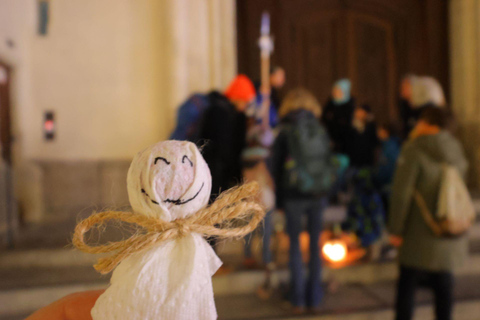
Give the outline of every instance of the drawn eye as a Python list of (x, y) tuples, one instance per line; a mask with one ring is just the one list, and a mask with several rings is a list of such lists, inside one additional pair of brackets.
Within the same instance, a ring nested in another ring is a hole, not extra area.
[(192, 168), (193, 166), (193, 162), (189, 159), (187, 155), (184, 155), (182, 159), (182, 163), (186, 163), (185, 162), (186, 159), (190, 164)]
[(158, 161), (163, 161), (168, 165), (171, 163), (164, 158), (162, 157), (156, 157), (154, 163), (155, 164), (157, 164)]

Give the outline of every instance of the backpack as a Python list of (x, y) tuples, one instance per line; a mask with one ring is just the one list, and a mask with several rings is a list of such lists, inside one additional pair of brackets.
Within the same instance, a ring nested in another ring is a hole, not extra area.
[(334, 180), (334, 169), (331, 163), (330, 144), (328, 137), (325, 131), (315, 118), (309, 118), (307, 119), (300, 119), (298, 123), (294, 124), (285, 125), (284, 129), (286, 133), (289, 156), (285, 164), (285, 186), (304, 194), (320, 194), (328, 192), (333, 184)]
[(437, 206), (437, 211), (435, 216), (432, 215), (427, 206), (422, 195), (417, 190), (415, 193), (415, 199), (427, 224), (437, 236), (446, 237), (458, 236), (466, 232), (475, 220), (476, 214), (474, 206), (468, 190), (459, 172), (454, 166), (446, 164), (442, 164), (442, 175)]
[(209, 105), (208, 97), (205, 95), (196, 93), (191, 96), (179, 107), (177, 115), (177, 124), (175, 129), (169, 138), (172, 140), (187, 140), (193, 142), (197, 139), (199, 123), (201, 122), (202, 115)]

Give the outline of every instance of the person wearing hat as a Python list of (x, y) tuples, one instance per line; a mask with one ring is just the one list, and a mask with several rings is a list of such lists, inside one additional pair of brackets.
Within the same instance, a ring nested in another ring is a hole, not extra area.
[(229, 189), (242, 181), (242, 177), (241, 154), (246, 145), (246, 119), (245, 112), (250, 103), (252, 103), (256, 95), (255, 89), (251, 80), (246, 75), (238, 75), (230, 84), (223, 95), (215, 90), (208, 95), (209, 102), (209, 106), (202, 116), (199, 132), (199, 139), (204, 141), (203, 155), (210, 169), (212, 176), (212, 200), (222, 191)]

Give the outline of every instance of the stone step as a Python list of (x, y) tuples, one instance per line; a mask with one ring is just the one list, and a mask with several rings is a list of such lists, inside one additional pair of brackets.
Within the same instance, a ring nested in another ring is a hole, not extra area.
[[(40, 265), (35, 267), (4, 265), (0, 270), (0, 291), (64, 285), (89, 284), (108, 284), (110, 275), (99, 275), (93, 268), (91, 263), (85, 264), (81, 261), (73, 259), (72, 265), (62, 265), (53, 267)], [(343, 284), (369, 284), (396, 279), (397, 275), (397, 264), (393, 261), (388, 262), (379, 262), (361, 263), (338, 269), (323, 267), (323, 278), (324, 282), (334, 281)], [(239, 269), (225, 275), (216, 275), (213, 281), (216, 293), (221, 295), (249, 293), (254, 292), (265, 281), (265, 274), (263, 270), (243, 270)], [(480, 274), (480, 253), (472, 255), (464, 267), (458, 270), (458, 274), (463, 276)], [(288, 270), (284, 267), (273, 272), (271, 280), (273, 286), (278, 286), (282, 283), (288, 281)]]
[[(30, 312), (73, 292), (103, 288), (108, 285), (109, 276), (102, 276), (96, 273), (92, 266), (98, 257), (69, 249), (54, 249), (50, 250), (36, 250), (5, 252), (0, 252), (0, 315), (16, 315)], [(324, 268), (323, 277), (324, 282), (335, 282), (345, 287), (368, 286), (373, 287), (378, 284), (392, 282), (397, 278), (397, 268), (395, 262), (374, 262), (355, 265), (339, 269)], [(215, 276), (213, 280), (214, 291), (218, 300), (235, 295), (240, 296), (251, 296), (265, 280), (265, 273), (261, 270), (238, 270), (230, 274)], [(457, 273), (461, 277), (474, 277), (480, 275), (480, 240), (480, 224), (476, 224), (469, 234), (473, 254), (468, 264)], [(230, 256), (241, 259), (243, 252), (243, 242), (226, 242), (220, 244), (219, 253), (223, 261), (228, 261)], [(288, 272), (284, 266), (272, 274), (272, 285), (277, 288), (288, 282)]]
[[(392, 319), (396, 286), (394, 280), (367, 285), (361, 284), (352, 284), (341, 286), (334, 292), (326, 292), (323, 302), (320, 309), (321, 314), (308, 316), (296, 317), (290, 313), (289, 307), (281, 293), (277, 294), (267, 301), (261, 300), (251, 294), (224, 296), (216, 298), (216, 303), (220, 318), (227, 320), (250, 319), (355, 319), (374, 319), (382, 320)], [(455, 293), (455, 298), (457, 302), (455, 319), (466, 319), (470, 320), (477, 319), (480, 309), (480, 275), (472, 276), (458, 276), (456, 280)], [(418, 311), (416, 319), (428, 320), (433, 318), (431, 305), (433, 301), (432, 293), (422, 288), (416, 295), (416, 302), (418, 306), (429, 306)], [(459, 312), (462, 303), (469, 304), (468, 308)], [(473, 310), (478, 310), (474, 313), (471, 312), (474, 305)]]
[[(309, 314), (298, 316), (292, 314), (288, 303), (285, 299), (285, 293), (280, 290), (273, 294), (269, 300), (261, 300), (253, 294), (242, 294), (215, 296), (219, 319), (229, 320), (250, 319), (316, 319), (320, 320), (346, 319), (357, 320), (376, 319), (380, 320), (393, 318), (393, 310), (395, 291), (395, 281), (388, 281), (368, 285), (356, 284), (341, 286), (334, 292), (327, 292), (319, 312), (317, 315)], [(67, 287), (58, 287), (55, 291), (50, 288), (33, 289), (26, 293), (19, 294), (18, 290), (10, 291), (7, 296), (3, 292), (0, 296), (2, 303), (0, 307), (0, 320), (13, 320), (22, 319), (33, 311), (54, 300), (70, 293), (85, 290), (91, 290), (100, 288), (100, 286), (88, 285), (78, 285)], [(474, 276), (461, 276), (456, 279), (455, 295), (456, 305), (454, 318), (458, 320), (469, 320), (476, 319), (480, 311), (480, 275)], [(431, 305), (433, 300), (431, 293), (425, 290), (420, 290), (416, 296), (417, 310), (415, 319), (420, 319), (424, 320), (433, 319)], [(23, 305), (19, 306), (19, 301), (23, 301)]]
[[(92, 266), (101, 255), (94, 255), (83, 253), (73, 249), (67, 248), (61, 249), (44, 249), (26, 250), (0, 251), (0, 270), (6, 268), (52, 267), (81, 266)], [(217, 250), (220, 256), (232, 260), (232, 256), (241, 260), (244, 253), (244, 240), (236, 241), (225, 241), (217, 245)], [(480, 221), (469, 230), (468, 237), (469, 237), (472, 251), (476, 252), (480, 252)], [(253, 245), (255, 251), (260, 251), (260, 241)]]
[[(32, 249), (61, 248), (67, 246), (71, 246), (71, 240), (73, 231), (78, 221), (89, 216), (91, 212), (92, 208), (73, 207), (68, 209), (70, 214), (65, 215), (65, 208), (61, 208), (62, 212), (67, 218), (61, 220), (47, 221), (43, 223), (23, 226), (18, 233), (15, 242), (15, 249)], [(327, 227), (334, 223), (344, 221), (346, 217), (346, 207), (341, 205), (331, 205), (323, 213), (324, 226)], [(473, 200), (475, 209), (479, 213), (476, 218), (480, 221), (480, 197), (475, 194)], [(284, 224), (284, 216), (276, 214), (274, 218), (276, 227), (277, 225), (280, 229)], [(104, 232), (109, 236), (115, 237), (118, 230), (110, 230), (108, 227)], [(50, 216), (55, 216), (55, 212), (50, 212)]]
[[(0, 278), (4, 279), (0, 285), (0, 314), (20, 314), (37, 309), (58, 299), (70, 293), (85, 290), (91, 290), (108, 287), (108, 277), (99, 275), (90, 267), (77, 267), (50, 269), (8, 269), (0, 270)], [(325, 268), (323, 275), (324, 282), (334, 282), (344, 288), (368, 288), (372, 290), (373, 294), (377, 293), (379, 299), (388, 295), (389, 287), (383, 284), (393, 284), (397, 276), (397, 266), (392, 262), (387, 263), (372, 263), (347, 267), (340, 269), (333, 269)], [(235, 295), (253, 295), (264, 282), (265, 276), (263, 271), (239, 271), (225, 275), (213, 276), (213, 283), (214, 291), (217, 298), (221, 299)], [(463, 279), (471, 279), (480, 280), (480, 255), (473, 255), (466, 266), (458, 272), (457, 276)], [(272, 286), (276, 288), (283, 288), (288, 281), (288, 271), (284, 269), (274, 272), (272, 276)], [(471, 282), (476, 288), (480, 289), (480, 282)]]

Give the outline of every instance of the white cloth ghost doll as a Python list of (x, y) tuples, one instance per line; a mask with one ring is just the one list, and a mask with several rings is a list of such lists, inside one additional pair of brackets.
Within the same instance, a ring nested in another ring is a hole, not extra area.
[[(99, 297), (91, 313), (94, 320), (145, 320), (149, 319), (182, 320), (208, 320), (217, 318), (214, 300), (211, 277), (222, 264), (210, 246), (200, 234), (192, 233), (178, 239), (162, 242), (143, 252), (137, 252), (122, 261), (114, 270), (109, 288)], [(190, 216), (206, 206), (210, 198), (211, 186), (211, 175), (207, 165), (196, 146), (192, 143), (183, 141), (164, 141), (147, 148), (136, 155), (129, 169), (127, 182), (129, 199), (134, 213), (169, 221)]]

